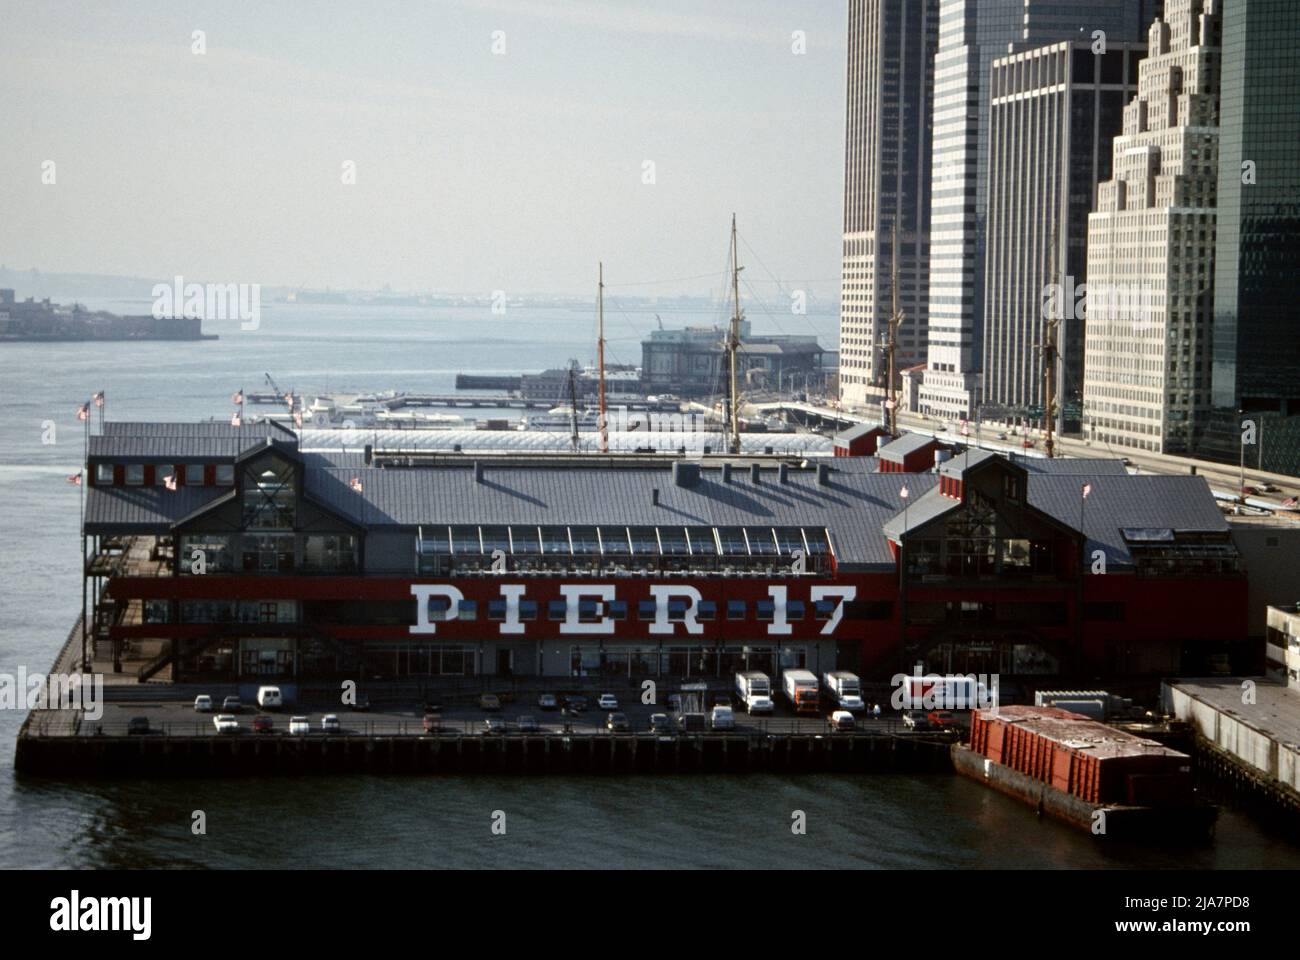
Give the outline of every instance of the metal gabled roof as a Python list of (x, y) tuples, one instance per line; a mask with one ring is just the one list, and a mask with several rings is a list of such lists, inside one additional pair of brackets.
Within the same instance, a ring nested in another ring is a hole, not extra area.
[(145, 533), (166, 534), (174, 523), (208, 507), (232, 494), (234, 488), (224, 487), (180, 486), (174, 491), (160, 486), (89, 486), (86, 490), (86, 532), (90, 534)]

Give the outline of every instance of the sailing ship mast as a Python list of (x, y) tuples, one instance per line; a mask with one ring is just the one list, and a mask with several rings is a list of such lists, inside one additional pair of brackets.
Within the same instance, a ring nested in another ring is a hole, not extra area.
[(727, 343), (727, 351), (729, 367), (729, 409), (728, 413), (729, 451), (732, 455), (739, 455), (741, 446), (740, 437), (739, 398), (737, 379), (737, 356), (739, 345), (742, 314), (739, 297), (738, 281), (741, 268), (738, 264), (738, 256), (735, 214), (733, 212), (731, 229), (732, 289), (734, 308)]
[[(1044, 318), (1043, 344), (1042, 348), (1044, 387), (1044, 411), (1046, 426), (1046, 435), (1044, 445), (1046, 457), (1053, 458), (1055, 446), (1054, 433), (1056, 413), (1056, 367), (1058, 355), (1057, 341), (1059, 326), (1058, 316), (1049, 316)], [(1058, 239), (1055, 225), (1052, 230), (1050, 255), (1052, 268), (1051, 280), (1060, 291)]]
[(608, 453), (608, 438), (604, 350), (605, 344), (603, 325), (603, 262), (600, 262), (598, 268), (598, 402), (599, 406), (598, 415), (598, 426), (600, 438), (600, 453)]
[(903, 317), (899, 310), (897, 297), (898, 283), (897, 257), (898, 249), (897, 222), (892, 226), (891, 243), (891, 309), (886, 347), (888, 362), (888, 401), (886, 405), (888, 413), (888, 431), (891, 437), (898, 437), (897, 416), (898, 401), (896, 363), (896, 354), (898, 342), (898, 331), (903, 321)]

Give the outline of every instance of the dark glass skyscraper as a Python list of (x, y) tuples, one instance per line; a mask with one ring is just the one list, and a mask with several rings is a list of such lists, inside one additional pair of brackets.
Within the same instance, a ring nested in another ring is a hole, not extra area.
[(1221, 105), (1212, 374), (1213, 404), (1218, 408), (1300, 415), (1300, 224), (1300, 10), (1298, 0), (1231, 0), (1223, 5)]

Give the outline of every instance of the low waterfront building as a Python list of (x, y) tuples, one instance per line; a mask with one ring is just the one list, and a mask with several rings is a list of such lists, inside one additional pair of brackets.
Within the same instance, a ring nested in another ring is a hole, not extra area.
[(406, 678), (485, 675), (724, 678), (741, 669), (847, 669), (884, 679), (918, 662), (947, 673), (1138, 675), (1198, 671), (1214, 655), (1245, 656), (1246, 582), (1229, 530), (1203, 477), (1129, 476), (1119, 461), (1013, 461), (985, 451), (968, 451), (923, 474), (881, 474), (874, 458), (698, 457), (626, 456), (474, 457), (401, 451), (313, 451), (277, 424), (109, 423), (89, 442), (85, 526), (97, 662), (111, 659), (143, 680)]
[[(647, 393), (668, 393), (686, 397), (720, 396), (726, 393), (729, 373), (725, 341), (728, 333), (723, 327), (715, 326), (653, 331), (642, 343), (641, 387)], [(741, 321), (739, 333), (740, 343), (737, 353), (738, 376), (744, 389), (799, 390), (824, 389), (827, 375), (834, 370), (835, 357), (822, 349), (816, 337), (809, 335), (751, 335), (749, 321)]]
[(1285, 683), (1292, 692), (1300, 694), (1300, 600), (1289, 608), (1271, 607), (1267, 608), (1267, 632), (1265, 653), (1266, 671), (1271, 677)]

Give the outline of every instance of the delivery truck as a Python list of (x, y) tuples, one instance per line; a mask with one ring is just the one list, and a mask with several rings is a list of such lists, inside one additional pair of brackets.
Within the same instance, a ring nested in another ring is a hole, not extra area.
[(861, 695), (861, 684), (857, 675), (846, 671), (835, 671), (824, 674), (823, 680), (830, 699), (837, 708), (854, 713), (861, 713), (866, 707)]
[(773, 709), (771, 684), (767, 675), (759, 671), (745, 671), (736, 673), (736, 695), (740, 702), (744, 704), (749, 714), (771, 713)]
[(784, 671), (782, 676), (784, 693), (795, 713), (811, 713), (816, 714), (820, 712), (819, 687), (816, 675), (806, 669), (790, 669)]

